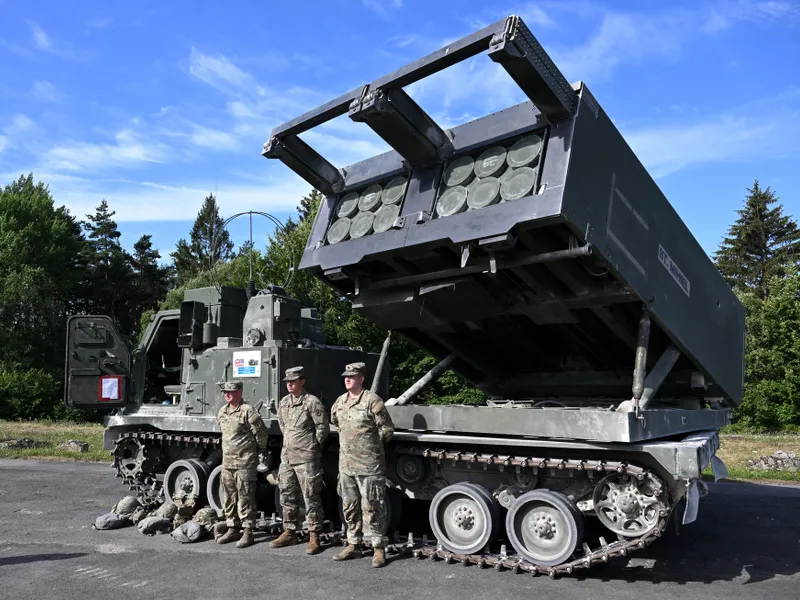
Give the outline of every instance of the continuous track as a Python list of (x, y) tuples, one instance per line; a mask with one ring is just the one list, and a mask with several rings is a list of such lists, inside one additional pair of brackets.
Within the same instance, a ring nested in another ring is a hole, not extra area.
[(143, 471), (137, 475), (130, 475), (120, 471), (121, 459), (121, 449), (124, 444), (132, 440), (140, 442), (145, 449), (147, 445), (164, 444), (178, 444), (187, 446), (196, 445), (204, 445), (216, 449), (221, 449), (221, 439), (217, 436), (186, 435), (162, 432), (146, 431), (134, 431), (121, 434), (115, 442), (115, 448), (110, 452), (114, 459), (112, 465), (116, 471), (116, 475), (123, 480), (123, 484), (128, 486), (130, 490), (135, 492), (142, 502), (147, 505), (159, 505), (165, 501), (162, 484), (154, 475)]
[[(598, 547), (592, 549), (585, 543), (573, 555), (573, 559), (554, 566), (545, 566), (534, 564), (512, 553), (508, 553), (504, 544), (498, 553), (485, 552), (472, 554), (460, 554), (448, 551), (433, 539), (414, 537), (412, 533), (397, 534), (386, 549), (391, 553), (410, 554), (419, 559), (442, 560), (447, 563), (458, 563), (534, 575), (569, 575), (579, 570), (586, 569), (618, 557), (624, 557), (649, 545), (661, 536), (666, 527), (673, 508), (667, 488), (659, 477), (650, 471), (637, 465), (619, 461), (591, 459), (565, 459), (549, 457), (522, 456), (459, 451), (418, 445), (395, 448), (396, 453), (416, 455), (439, 461), (445, 460), (496, 468), (512, 467), (583, 471), (626, 474), (642, 482), (647, 481), (660, 501), (657, 524), (641, 537), (619, 538), (610, 543), (600, 536)], [(136, 439), (146, 444), (162, 443), (191, 445), (199, 443), (219, 449), (220, 443), (219, 437), (153, 432), (128, 432), (120, 436), (112, 453), (115, 457), (114, 466), (118, 465), (117, 451), (124, 440)], [(124, 483), (150, 503), (159, 503), (164, 501), (160, 482), (151, 474), (142, 473), (137, 477), (123, 476), (118, 471), (117, 475), (123, 478)], [(331, 543), (341, 543), (345, 540), (342, 532), (323, 533), (323, 539)], [(272, 521), (260, 527), (273, 533), (279, 533), (280, 524)]]

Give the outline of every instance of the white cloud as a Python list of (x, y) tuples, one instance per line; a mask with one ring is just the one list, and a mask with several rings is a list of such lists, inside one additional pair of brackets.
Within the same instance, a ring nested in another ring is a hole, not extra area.
[[(477, 29), (485, 27), (510, 15), (517, 15), (536, 34), (536, 29), (542, 27), (555, 27), (556, 23), (549, 12), (542, 7), (549, 4), (546, 2), (522, 2), (499, 9), (492, 7), (482, 10), (478, 16), (473, 15), (466, 20), (471, 29)], [(548, 9), (560, 9), (564, 7), (560, 2), (554, 7), (548, 5)]]
[(753, 109), (770, 105), (765, 101), (758, 101), (734, 108), (718, 116), (709, 116), (694, 122), (683, 121), (677, 124), (662, 124), (621, 131), (626, 140), (642, 162), (654, 177), (661, 177), (688, 167), (699, 164), (727, 161), (749, 161), (756, 157), (768, 154), (776, 159), (797, 156), (798, 152), (795, 141), (800, 134), (800, 90), (790, 90), (771, 99), (772, 109), (766, 112)]
[(709, 122), (695, 123), (687, 125), (661, 125), (630, 132), (624, 136), (633, 150), (654, 177), (660, 177), (682, 169), (690, 165), (752, 156), (754, 144), (764, 140), (772, 127), (750, 121), (745, 118), (725, 118)]
[(537, 4), (529, 3), (518, 9), (517, 13), (528, 26), (538, 26), (551, 27), (555, 25), (555, 21), (551, 18), (550, 14), (538, 5)]
[(198, 78), (224, 92), (233, 92), (232, 88), (242, 88), (248, 85), (254, 90), (256, 86), (251, 76), (234, 65), (230, 60), (223, 56), (213, 56), (205, 54), (192, 47), (189, 61), (189, 71)]
[(239, 100), (232, 101), (227, 104), (227, 110), (233, 117), (241, 119), (248, 119), (259, 118), (260, 116), (252, 105)]
[(585, 42), (567, 50), (554, 49), (550, 53), (554, 61), (567, 79), (571, 81), (583, 80), (588, 81), (596, 81), (609, 78), (614, 71), (623, 64), (635, 64), (654, 57), (670, 60), (674, 60), (680, 53), (692, 27), (691, 19), (685, 13), (671, 12), (658, 15), (647, 16), (617, 13), (609, 13), (605, 14), (599, 27)]
[(198, 125), (194, 125), (194, 130), (189, 136), (190, 141), (195, 145), (204, 148), (216, 150), (233, 150), (239, 148), (239, 143), (236, 137), (230, 133)]
[[(668, 8), (655, 12), (621, 12), (590, 1), (577, 0), (570, 2), (544, 2), (513, 4), (505, 10), (486, 9), (470, 21), (471, 30), (509, 14), (518, 14), (535, 32), (544, 27), (556, 31), (564, 31), (563, 35), (546, 39), (545, 50), (568, 81), (572, 83), (582, 79), (591, 85), (610, 80), (620, 69), (645, 64), (673, 64), (686, 58), (693, 40), (757, 19), (800, 13), (800, 9), (788, 2), (717, 1), (712, 5), (699, 5), (694, 9)], [(503, 69), (481, 54), (408, 87), (407, 91), (423, 106), (442, 107), (444, 114), (436, 117), (457, 124), (466, 119), (501, 109), (527, 99)], [(445, 47), (452, 39), (433, 40), (416, 34), (391, 39), (398, 48), (414, 45), (426, 53)], [(573, 24), (576, 20), (581, 24), (589, 24), (592, 32), (576, 39)]]
[(96, 18), (87, 22), (86, 26), (91, 29), (102, 29), (108, 26), (112, 21), (110, 18)]
[(14, 149), (18, 153), (29, 146), (31, 138), (37, 129), (36, 123), (24, 114), (16, 114), (10, 120), (2, 129), (3, 137), (3, 146), (7, 149)]
[(2, 153), (5, 148), (7, 144), (7, 141), (5, 137), (0, 135), (0, 153)]
[[(339, 136), (328, 133), (321, 127), (301, 134), (304, 140), (337, 167), (342, 167), (377, 155), (392, 149), (385, 143), (375, 135), (376, 142), (369, 139), (344, 139)], [(362, 124), (363, 133), (373, 133), (366, 126)]]
[(729, 28), (733, 23), (732, 19), (724, 14), (712, 9), (703, 24), (702, 29), (704, 33), (712, 34)]
[[(34, 171), (36, 179), (47, 182), (58, 205), (64, 204), (78, 219), (92, 213), (103, 198), (107, 199), (112, 209), (116, 211), (115, 220), (120, 222), (192, 220), (195, 216), (207, 194), (213, 190), (217, 198), (221, 214), (230, 215), (249, 210), (254, 210), (271, 213), (293, 212), (300, 198), (309, 193), (311, 186), (290, 172), (279, 178), (262, 177), (256, 181), (232, 181), (221, 183), (211, 180), (196, 180), (183, 183), (166, 184), (118, 179), (87, 178), (46, 171)], [(3, 180), (10, 181), (18, 177), (19, 173), (2, 175)]]
[(296, 86), (275, 91), (269, 86), (261, 83), (250, 73), (239, 68), (229, 59), (223, 55), (214, 56), (205, 54), (193, 47), (190, 54), (189, 72), (202, 81), (220, 91), (230, 98), (225, 107), (227, 113), (234, 121), (231, 130), (238, 135), (253, 135), (265, 136), (271, 127), (281, 121), (301, 114), (316, 104), (330, 99), (311, 90)]
[(140, 165), (144, 163), (156, 163), (165, 162), (170, 155), (169, 147), (163, 143), (145, 138), (131, 129), (122, 129), (114, 135), (115, 143), (93, 143), (73, 141), (51, 148), (44, 153), (40, 168), (48, 171), (77, 173), (102, 171), (115, 167), (128, 167)]
[(792, 21), (800, 17), (800, 7), (796, 2), (776, 1), (730, 0), (716, 3), (715, 7), (708, 7), (703, 19), (702, 32), (712, 34), (732, 27), (740, 23), (769, 20)]
[(790, 2), (778, 1), (769, 1), (767, 2), (760, 2), (756, 4), (756, 9), (761, 13), (768, 16), (778, 18), (792, 15), (797, 15), (799, 10), (797, 5)]
[(58, 91), (54, 85), (47, 81), (37, 81), (33, 86), (31, 92), (34, 97), (39, 100), (49, 102), (53, 102), (57, 101), (59, 96)]
[(3, 131), (11, 137), (15, 137), (28, 131), (35, 127), (35, 122), (25, 115), (23, 114), (17, 114), (12, 117), (11, 122)]
[(381, 15), (386, 16), (388, 13), (389, 9), (398, 9), (403, 7), (403, 0), (362, 0), (362, 4), (367, 8), (376, 12)]
[[(442, 125), (446, 122), (452, 126), (482, 115), (514, 105), (527, 99), (520, 89), (503, 68), (483, 55), (478, 55), (408, 86), (405, 90)], [(473, 110), (479, 114), (472, 114)]]
[(51, 39), (38, 24), (32, 23), (30, 25), (34, 45), (40, 50), (45, 51), (49, 50), (53, 47), (53, 43)]

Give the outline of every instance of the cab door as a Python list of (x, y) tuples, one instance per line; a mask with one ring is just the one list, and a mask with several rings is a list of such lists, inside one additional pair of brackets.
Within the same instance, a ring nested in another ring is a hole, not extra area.
[(79, 408), (109, 408), (122, 407), (127, 403), (130, 391), (131, 353), (111, 320), (108, 316), (71, 316), (67, 323), (67, 339), (65, 369), (65, 403), (68, 407)]

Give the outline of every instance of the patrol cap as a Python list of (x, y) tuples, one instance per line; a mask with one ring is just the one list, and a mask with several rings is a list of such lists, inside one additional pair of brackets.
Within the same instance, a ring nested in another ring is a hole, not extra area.
[(222, 391), (225, 392), (235, 391), (243, 388), (242, 382), (238, 381), (227, 381), (219, 384)]
[(353, 363), (346, 365), (345, 370), (341, 376), (346, 376), (365, 375), (366, 371), (366, 365), (362, 361), (357, 363)]
[(305, 378), (304, 370), (304, 366), (295, 366), (297, 367), (292, 367), (285, 370), (285, 374), (284, 381), (294, 381), (301, 378)]

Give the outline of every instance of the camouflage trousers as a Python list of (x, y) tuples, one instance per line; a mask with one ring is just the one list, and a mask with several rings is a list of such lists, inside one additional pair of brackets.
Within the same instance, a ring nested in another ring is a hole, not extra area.
[(353, 476), (340, 472), (338, 483), (338, 493), (342, 500), (344, 517), (347, 527), (347, 540), (349, 544), (360, 544), (363, 536), (363, 524), (369, 528), (368, 534), (374, 548), (385, 548), (389, 542), (386, 533), (387, 521), (385, 477), (383, 475)]
[(237, 469), (230, 469), (223, 467), (221, 474), (221, 481), (224, 494), (223, 511), (228, 527), (237, 527), (241, 524), (243, 528), (255, 529), (256, 504), (257, 472), (255, 468)]
[(308, 531), (319, 531), (324, 519), (324, 513), (321, 496), (323, 485), (323, 470), (320, 460), (292, 465), (282, 461), (279, 468), (280, 501), (283, 508), (283, 518), (284, 528), (288, 530), (295, 530), (301, 525), (301, 509), (305, 507), (305, 518)]

